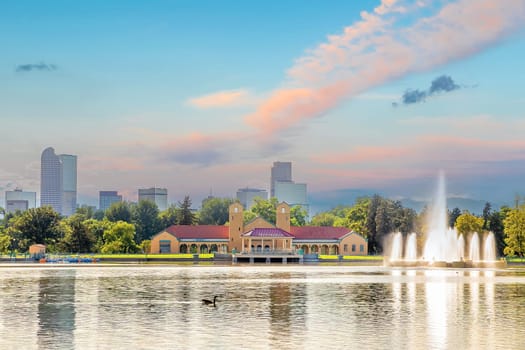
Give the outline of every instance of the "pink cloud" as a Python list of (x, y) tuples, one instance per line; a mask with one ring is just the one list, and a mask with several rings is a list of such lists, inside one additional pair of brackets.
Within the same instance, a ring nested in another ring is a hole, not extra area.
[(231, 90), (221, 91), (189, 99), (188, 102), (192, 106), (203, 109), (210, 108), (215, 108), (234, 107), (238, 106), (247, 105), (254, 103), (254, 98), (248, 90), (242, 89), (237, 90)]
[(444, 5), (433, 15), (419, 19), (410, 27), (400, 27), (395, 25), (404, 15), (415, 15), (425, 3), (420, 2), (413, 6), (403, 6), (397, 1), (384, 1), (375, 9), (374, 13), (362, 12), (360, 21), (344, 29), (340, 35), (329, 35), (326, 42), (321, 44), (298, 59), (288, 72), (288, 87), (277, 88), (266, 100), (260, 103), (256, 111), (245, 118), (247, 122), (265, 134), (294, 127), (309, 119), (323, 115), (343, 101), (371, 88), (411, 73), (429, 70), (437, 66), (472, 55), (508, 37), (525, 26), (525, 3), (521, 0), (480, 0), (474, 1), (462, 0), (457, 2)]

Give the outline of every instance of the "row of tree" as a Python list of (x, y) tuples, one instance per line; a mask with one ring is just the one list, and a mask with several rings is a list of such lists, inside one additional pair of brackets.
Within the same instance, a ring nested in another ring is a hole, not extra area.
[[(13, 250), (26, 251), (31, 244), (38, 243), (47, 244), (49, 251), (66, 252), (77, 252), (128, 253), (148, 250), (149, 241), (151, 237), (165, 228), (175, 224), (184, 225), (224, 225), (228, 223), (229, 215), (229, 207), (235, 200), (227, 198), (209, 198), (203, 201), (201, 210), (197, 211), (191, 210), (192, 202), (187, 195), (182, 201), (164, 211), (159, 211), (156, 205), (149, 201), (141, 201), (137, 204), (125, 202), (115, 203), (106, 211), (96, 211), (89, 207), (80, 207), (73, 216), (63, 218), (49, 207), (36, 208), (13, 214), (5, 214), (0, 221), (0, 252), (4, 253)], [(298, 205), (291, 208), (291, 226), (307, 225), (345, 227), (359, 233), (368, 239), (369, 254), (382, 254), (384, 240), (391, 232), (401, 232), (405, 234), (416, 232), (422, 237), (427, 230), (429, 211), (426, 207), (419, 213), (412, 209), (403, 207), (401, 202), (375, 195), (358, 199), (353, 206), (338, 206), (328, 211), (317, 214), (309, 222), (306, 210)], [(459, 233), (468, 234), (472, 232), (484, 233), (490, 231), (495, 234), (499, 255), (515, 255), (523, 257), (525, 253), (525, 206), (519, 206), (515, 208), (503, 207), (498, 211), (492, 210), (490, 203), (486, 203), (482, 215), (477, 216), (457, 208), (449, 211), (449, 225), (456, 228)], [(278, 202), (276, 198), (265, 200), (258, 197), (250, 210), (244, 211), (244, 221), (248, 222), (256, 217), (261, 217), (271, 223), (276, 222), (276, 209)]]

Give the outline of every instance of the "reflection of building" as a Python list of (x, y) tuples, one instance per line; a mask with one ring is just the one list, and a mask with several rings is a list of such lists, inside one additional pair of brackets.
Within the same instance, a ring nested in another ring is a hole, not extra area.
[(206, 253), (211, 252), (228, 253), (233, 251), (240, 252), (268, 251), (288, 253), (295, 252), (300, 249), (306, 254), (312, 253), (350, 255), (367, 255), (367, 242), (362, 236), (343, 227), (317, 227), (311, 226), (295, 227), (290, 225), (290, 207), (285, 203), (278, 204), (276, 211), (276, 225), (272, 224), (259, 217), (246, 224), (243, 223), (243, 208), (239, 203), (235, 203), (230, 206), (229, 213), (229, 226), (205, 225), (172, 225), (151, 238), (151, 253)]
[(148, 200), (154, 202), (157, 206), (160, 211), (166, 210), (168, 206), (167, 203), (167, 189), (161, 188), (151, 188), (147, 189), (138, 189), (138, 201), (144, 200)]
[(77, 203), (77, 156), (73, 155), (56, 155), (53, 147), (48, 147), (43, 152), (41, 158), (41, 206), (51, 206), (57, 212), (63, 215), (70, 215), (75, 212)]
[(24, 211), (28, 209), (36, 207), (36, 192), (25, 192), (18, 188), (13, 191), (6, 191), (5, 193), (6, 213), (13, 213), (17, 211)]
[(248, 188), (241, 188), (243, 189), (238, 189), (236, 196), (237, 198), (240, 202), (243, 207), (248, 210), (251, 208), (254, 203), (254, 199), (258, 197), (262, 199), (267, 200), (268, 198), (268, 193), (267, 191), (262, 189)]
[(119, 195), (117, 191), (99, 191), (99, 209), (104, 211), (108, 209), (113, 203), (118, 203), (122, 201), (122, 195)]

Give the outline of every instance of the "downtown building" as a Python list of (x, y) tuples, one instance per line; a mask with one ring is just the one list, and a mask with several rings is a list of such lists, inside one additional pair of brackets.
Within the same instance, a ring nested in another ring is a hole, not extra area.
[(250, 188), (242, 188), (237, 190), (236, 197), (244, 208), (248, 210), (253, 206), (255, 198), (260, 198), (266, 200), (268, 199), (268, 192), (263, 189)]
[(57, 155), (52, 147), (48, 147), (42, 152), (41, 159), (41, 191), (40, 206), (51, 206), (57, 212), (65, 216), (69, 216), (75, 213), (77, 205), (77, 156), (65, 154)]
[(117, 191), (99, 191), (99, 209), (105, 211), (114, 203), (117, 203), (122, 202), (122, 195), (119, 195)]
[(36, 207), (36, 192), (28, 192), (18, 188), (13, 191), (6, 191), (5, 193), (6, 213), (14, 213), (17, 211), (24, 211)]
[(292, 162), (280, 162), (278, 161), (273, 163), (271, 170), (271, 182), (270, 186), (271, 190), (271, 197), (275, 197), (280, 202), (286, 202), (290, 207), (300, 206), (309, 213), (309, 206), (307, 196), (307, 183), (295, 183), (292, 178)]
[(143, 200), (148, 200), (156, 204), (159, 210), (159, 211), (163, 211), (168, 208), (167, 199), (167, 189), (163, 188), (157, 188), (154, 187), (146, 189), (138, 189), (138, 200), (139, 202)]

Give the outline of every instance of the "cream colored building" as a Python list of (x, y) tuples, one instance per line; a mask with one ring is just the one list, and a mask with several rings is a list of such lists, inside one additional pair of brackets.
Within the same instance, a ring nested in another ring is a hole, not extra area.
[(367, 255), (368, 248), (366, 240), (359, 234), (340, 227), (321, 227), (311, 226), (295, 227), (290, 225), (290, 208), (288, 204), (283, 202), (276, 207), (276, 225), (272, 224), (259, 217), (246, 224), (243, 223), (243, 206), (236, 202), (229, 207), (229, 226), (205, 225), (172, 225), (151, 238), (151, 253), (207, 253), (212, 252), (222, 253), (279, 252), (287, 252), (294, 253), (301, 252), (305, 254), (315, 253), (322, 254), (349, 255)]

